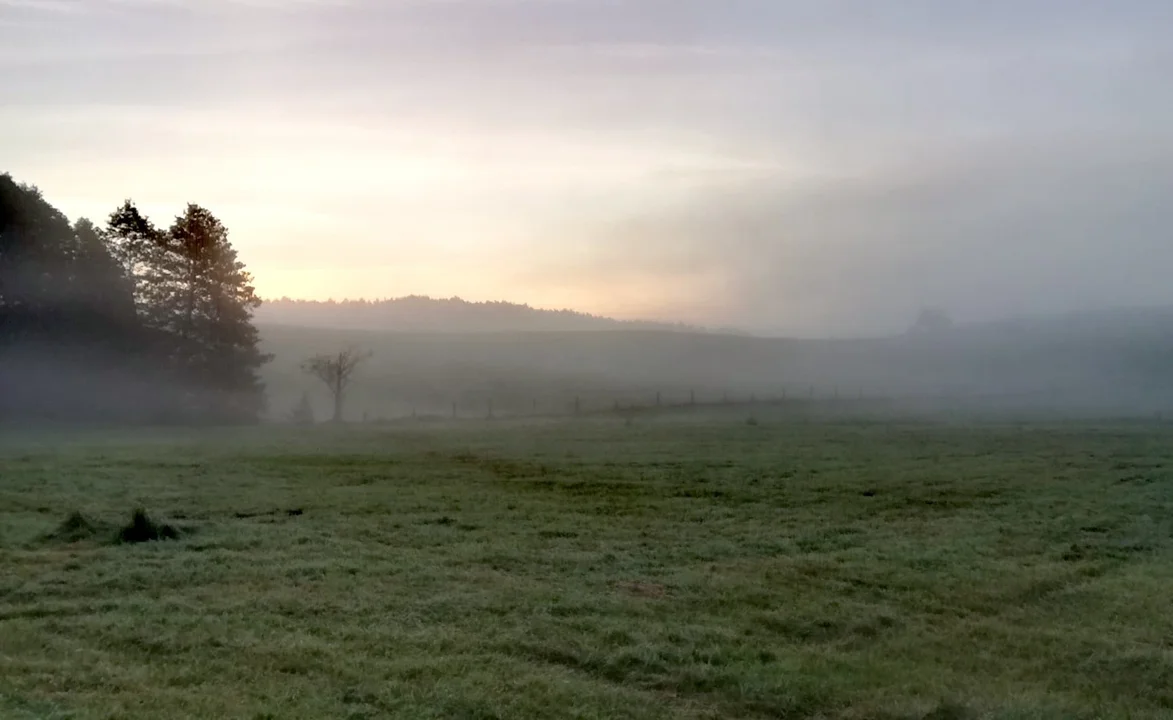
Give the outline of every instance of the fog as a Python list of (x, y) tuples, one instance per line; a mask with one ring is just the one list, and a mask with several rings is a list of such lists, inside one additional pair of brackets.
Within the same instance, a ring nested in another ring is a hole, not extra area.
[(1166, 202), (1173, 172), (1170, 6), (1158, 0), (1112, 2), (905, 0), (882, 8), (862, 0), (682, 0), (608, 4), (586, 0), (452, 0), (444, 2), (296, 2), (98, 0), (39, 2), (0, 2), (1, 156), (14, 174), (37, 182), (72, 217), (108, 213), (111, 188), (166, 218), (194, 197), (220, 212), (265, 298), (369, 298), (423, 295), (515, 302), (621, 318), (742, 328), (761, 334), (837, 337), (898, 332), (923, 305), (940, 305), (964, 322), (1122, 306), (1173, 304), (1173, 291), (1161, 272), (1173, 262)]
[(27, 425), (172, 424), (184, 421), (183, 417), (174, 411), (175, 399), (182, 396), (184, 389), (152, 375), (148, 368), (129, 366), (122, 355), (64, 344), (21, 343), (15, 347), (4, 347), (0, 353), (0, 422), (6, 421), (17, 426)]
[(1173, 308), (1150, 308), (914, 329), (890, 337), (832, 340), (757, 337), (632, 330), (499, 331), (478, 333), (356, 331), (269, 325), (263, 328), (266, 349), (277, 357), (264, 373), (278, 413), (286, 412), (307, 391), (321, 418), (329, 406), (326, 390), (303, 377), (294, 361), (321, 348), (357, 346), (371, 350), (374, 356), (356, 373), (348, 406), (348, 419), (401, 419), (414, 415), (475, 418), (488, 416), (571, 415), (576, 411), (604, 414), (674, 405), (739, 404), (772, 402), (800, 413), (832, 411), (844, 415), (904, 413), (977, 412), (994, 417), (1151, 417), (1173, 411)]
[[(451, 404), (564, 412), (576, 399), (603, 408), (670, 396), (934, 398), (970, 403), (1011, 397), (1033, 406), (1153, 413), (1168, 405), (1173, 209), (1173, 56), (1167, 40), (1173, 9), (1161, 0), (1076, 4), (1058, 0), (907, 0), (880, 6), (864, 0), (651, 0), (631, 4), (590, 0), (303, 1), (0, 0), (0, 170), (39, 187), (53, 206), (29, 215), (13, 183), (0, 220), (0, 374), (10, 416), (42, 397), (66, 417), (120, 404), (120, 417), (160, 396), (191, 411), (201, 393), (220, 386), (217, 413), (251, 415), (266, 385), (269, 418), (278, 418), (307, 391), (324, 408), (323, 391), (298, 369), (307, 356), (356, 344), (376, 353), (358, 377), (351, 417), (451, 411)], [(200, 201), (217, 214), (203, 235), (247, 266), (235, 312), (221, 316), (213, 281), (178, 277), (165, 262), (151, 273), (119, 277), (110, 262), (133, 266), (134, 234), (103, 236), (108, 250), (90, 255), (67, 219), (104, 219), (127, 196), (148, 216), (169, 221)], [(475, 302), (324, 305), (273, 302), (254, 309), (255, 296), (313, 301), (459, 296)], [(942, 308), (955, 325), (909, 336), (918, 312)], [(118, 339), (103, 346), (83, 331), (93, 308)], [(153, 392), (131, 361), (167, 366)], [(197, 319), (180, 289), (196, 287), (204, 304)], [(245, 318), (255, 311), (265, 363)], [(232, 324), (227, 351), (212, 324)]]
[(990, 321), (1030, 315), (1173, 303), (1173, 245), (1165, 237), (1173, 222), (1173, 207), (1163, 199), (1173, 196), (1173, 143), (1156, 136), (1071, 149), (1065, 141), (1046, 137), (1018, 146), (1002, 142), (977, 143), (965, 152), (915, 153), (899, 172), (814, 183), (786, 183), (770, 180), (736, 181), (702, 191), (678, 207), (591, 231), (599, 238), (588, 261), (589, 272), (640, 275), (657, 272), (695, 278), (719, 278), (714, 297), (726, 313), (761, 335), (842, 336), (900, 333), (921, 306), (945, 306), (960, 321)]

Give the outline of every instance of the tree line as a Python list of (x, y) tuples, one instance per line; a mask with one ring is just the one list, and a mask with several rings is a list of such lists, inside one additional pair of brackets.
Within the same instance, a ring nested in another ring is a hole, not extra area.
[(528, 305), (505, 302), (472, 302), (457, 298), (433, 298), (425, 296), (408, 296), (381, 300), (333, 300), (321, 301), (281, 298), (267, 302), (258, 314), (263, 322), (303, 326), (408, 332), (416, 331), (437, 332), (554, 332), (620, 330), (695, 333), (745, 334), (734, 330), (709, 329), (677, 323), (614, 319), (566, 309), (556, 310), (534, 308)]
[(0, 175), (0, 420), (111, 420), (157, 422), (254, 422), (264, 410), (265, 393), (257, 372), (270, 358), (259, 350), (259, 336), (251, 318), (260, 305), (251, 276), (233, 248), (226, 228), (208, 209), (190, 203), (168, 228), (158, 227), (129, 200), (114, 210), (102, 227), (84, 218), (73, 222), (48, 202), (36, 187), (18, 183), (8, 174)]

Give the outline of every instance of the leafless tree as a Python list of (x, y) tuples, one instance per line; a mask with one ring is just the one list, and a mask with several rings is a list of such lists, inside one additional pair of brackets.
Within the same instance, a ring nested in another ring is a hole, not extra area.
[(358, 366), (371, 357), (372, 353), (351, 347), (332, 354), (322, 354), (310, 358), (303, 363), (302, 368), (306, 373), (315, 377), (325, 383), (332, 395), (334, 402), (333, 422), (341, 422), (345, 394), (354, 373)]

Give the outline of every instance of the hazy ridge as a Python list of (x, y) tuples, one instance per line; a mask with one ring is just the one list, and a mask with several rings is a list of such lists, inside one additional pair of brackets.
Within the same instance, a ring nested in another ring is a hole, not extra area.
[(432, 298), (425, 295), (377, 300), (314, 301), (285, 298), (267, 301), (256, 313), (255, 320), (262, 324), (357, 330), (380, 330), (401, 332), (465, 333), (506, 332), (569, 332), (611, 330), (653, 330), (670, 332), (740, 334), (738, 330), (730, 328), (711, 329), (688, 324), (638, 320), (622, 320), (566, 309), (554, 310), (507, 302), (473, 302), (457, 298)]
[(453, 403), (479, 413), (493, 400), (497, 412), (566, 411), (578, 396), (586, 406), (602, 409), (620, 404), (651, 404), (659, 392), (665, 402), (682, 402), (695, 392), (701, 400), (791, 397), (841, 397), (936, 398), (1037, 408), (1077, 408), (1091, 412), (1129, 413), (1173, 410), (1173, 308), (1141, 308), (960, 326), (934, 333), (858, 339), (792, 339), (658, 331), (442, 333), (370, 331), (262, 325), (265, 348), (277, 357), (265, 371), (274, 410), (285, 408), (305, 391), (320, 392), (296, 367), (301, 357), (345, 345), (356, 344), (375, 353), (356, 381), (352, 415), (396, 416), (413, 411), (448, 413)]

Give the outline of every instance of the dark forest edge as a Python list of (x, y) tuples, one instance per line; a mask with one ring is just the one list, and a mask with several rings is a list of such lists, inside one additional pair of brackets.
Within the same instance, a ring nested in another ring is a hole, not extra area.
[(155, 226), (129, 199), (113, 211), (102, 228), (83, 218), (74, 223), (48, 202), (36, 187), (16, 182), (9, 174), (0, 175), (0, 421), (92, 421), (203, 423), (244, 423), (257, 421), (265, 407), (265, 391), (258, 372), (271, 357), (261, 352), (252, 314), (260, 304), (250, 274), (238, 258), (223, 224), (208, 210), (193, 203), (166, 229)]

